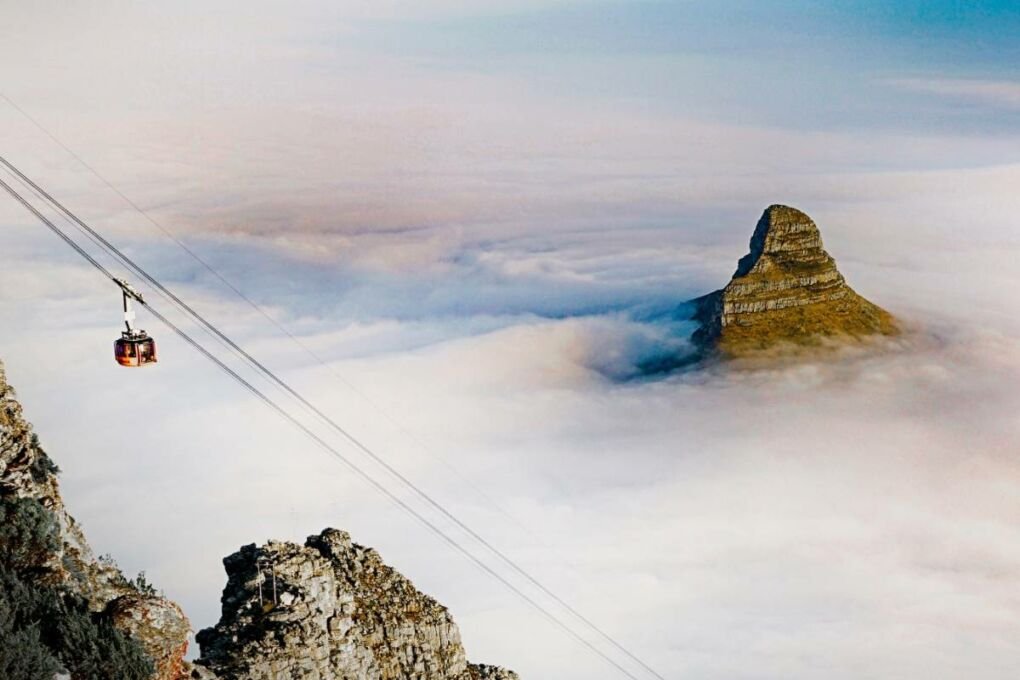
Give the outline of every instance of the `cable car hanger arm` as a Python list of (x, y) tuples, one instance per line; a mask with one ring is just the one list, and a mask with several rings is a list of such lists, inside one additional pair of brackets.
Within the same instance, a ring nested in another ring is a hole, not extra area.
[(127, 298), (131, 298), (144, 305), (146, 304), (142, 294), (137, 291), (130, 283), (125, 280), (115, 277), (111, 277), (114, 283), (116, 283), (121, 289), (126, 299)]

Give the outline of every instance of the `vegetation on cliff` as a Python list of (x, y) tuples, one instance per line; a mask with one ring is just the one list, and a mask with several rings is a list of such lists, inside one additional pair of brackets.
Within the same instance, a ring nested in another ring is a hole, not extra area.
[(65, 510), (57, 479), (58, 468), (43, 449), (0, 365), (0, 678), (7, 680), (53, 680), (57, 671), (75, 680), (174, 680), (180, 677), (189, 624), (177, 606), (157, 595), (141, 575), (137, 580), (126, 579), (110, 558), (95, 558), (78, 524)]
[(410, 581), (383, 563), (376, 551), (354, 544), (346, 533), (332, 530), (310, 538), (305, 546), (283, 543), (246, 547), (223, 561), (230, 576), (223, 600), (223, 617), (219, 624), (198, 634), (203, 656), (195, 666), (184, 661), (189, 623), (177, 605), (158, 594), (143, 574), (127, 580), (109, 556), (95, 557), (80, 528), (64, 507), (56, 476), (58, 471), (29, 425), (0, 364), (0, 680), (54, 680), (60, 673), (74, 680), (207, 680), (298, 678), (384, 680), (413, 677), (425, 680), (515, 680), (517, 675), (500, 667), (468, 664), (457, 627), (445, 607), (417, 590)]
[(145, 680), (153, 674), (153, 664), (140, 643), (126, 636), (114, 626), (108, 615), (90, 611), (87, 601), (66, 587), (53, 583), (46, 565), (60, 546), (56, 517), (37, 500), (7, 495), (0, 497), (0, 643), (0, 676), (6, 680), (52, 680), (57, 672), (65, 672), (77, 680), (97, 680), (111, 678), (127, 680)]

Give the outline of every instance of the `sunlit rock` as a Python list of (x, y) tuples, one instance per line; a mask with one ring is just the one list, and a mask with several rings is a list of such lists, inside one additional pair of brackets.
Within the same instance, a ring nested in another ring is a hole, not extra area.
[(741, 357), (773, 349), (794, 349), (881, 335), (895, 335), (900, 331), (893, 316), (854, 292), (837, 269), (835, 261), (824, 249), (818, 227), (805, 213), (787, 206), (774, 205), (765, 210), (751, 238), (750, 252), (739, 260), (736, 272), (726, 287), (695, 300), (696, 318), (701, 324), (693, 339), (706, 351), (727, 358)]
[(458, 628), (446, 607), (418, 591), (410, 581), (384, 563), (376, 551), (353, 543), (347, 533), (330, 528), (300, 544), (272, 541), (262, 546), (248, 545), (223, 560), (228, 579), (222, 598), (221, 622), (197, 634), (202, 654), (198, 663), (212, 670), (223, 680), (271, 680), (277, 678), (312, 680), (394, 680), (408, 678), (419, 680), (516, 680), (517, 675), (502, 668), (468, 664)]

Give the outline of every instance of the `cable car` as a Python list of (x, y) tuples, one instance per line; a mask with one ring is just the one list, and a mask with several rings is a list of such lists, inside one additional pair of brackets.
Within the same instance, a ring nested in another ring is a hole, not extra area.
[(144, 332), (145, 331), (122, 331), (122, 337), (116, 340), (114, 344), (115, 358), (121, 366), (132, 367), (139, 367), (157, 362), (155, 341)]
[(133, 328), (132, 321), (136, 318), (129, 302), (133, 299), (145, 305), (144, 299), (128, 282), (118, 279), (113, 279), (122, 288), (124, 316), (126, 329), (114, 343), (114, 351), (115, 359), (119, 365), (127, 367), (140, 367), (157, 363), (156, 342), (143, 330)]

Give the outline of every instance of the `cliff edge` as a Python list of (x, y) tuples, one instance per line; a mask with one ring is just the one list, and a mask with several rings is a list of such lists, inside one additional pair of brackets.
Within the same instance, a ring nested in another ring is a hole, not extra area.
[(220, 623), (197, 634), (202, 656), (194, 665), (184, 660), (190, 624), (178, 605), (156, 593), (142, 576), (128, 580), (108, 557), (96, 558), (76, 520), (66, 510), (57, 479), (59, 471), (31, 429), (0, 362), (0, 677), (4, 680), (52, 680), (63, 677), (82, 680), (517, 680), (517, 674), (499, 667), (469, 664), (458, 631), (448, 609), (416, 589), (409, 580), (382, 562), (376, 551), (353, 543), (347, 533), (329, 528), (301, 545), (279, 542), (246, 546), (223, 560), (228, 576)]
[(110, 559), (96, 558), (78, 524), (65, 508), (57, 478), (58, 469), (41, 446), (0, 364), (0, 579), (0, 677), (10, 680), (52, 678), (56, 672), (75, 678), (100, 678), (177, 680), (186, 676), (185, 652), (190, 625), (179, 606), (160, 596), (143, 579), (127, 580)]
[(376, 551), (354, 543), (346, 532), (330, 529), (308, 538), (304, 545), (272, 541), (262, 546), (248, 545), (223, 560), (228, 578), (222, 597), (221, 622), (197, 635), (202, 654), (197, 663), (214, 671), (222, 680), (269, 680), (280, 678), (327, 680), (517, 680), (517, 674), (502, 668), (469, 664), (457, 626), (446, 608), (414, 587), (410, 581), (384, 563)]

